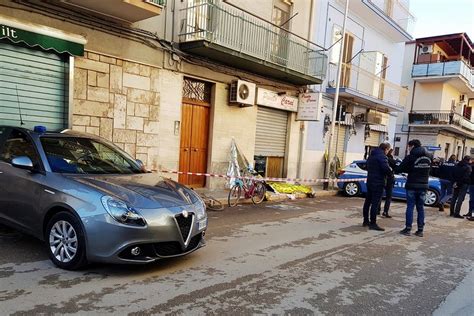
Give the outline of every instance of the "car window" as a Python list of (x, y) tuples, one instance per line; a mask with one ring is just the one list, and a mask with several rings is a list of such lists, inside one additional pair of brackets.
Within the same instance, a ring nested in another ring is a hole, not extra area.
[(134, 161), (111, 146), (94, 139), (78, 137), (58, 137), (48, 136), (41, 138), (41, 142), (51, 168), (53, 172), (64, 173), (95, 174), (125, 174), (140, 173), (144, 171)]
[(364, 161), (364, 163), (360, 162), (356, 164), (358, 165), (357, 166), (361, 169), (366, 171), (367, 169), (367, 165)]
[(26, 156), (30, 158), (34, 165), (38, 164), (40, 160), (34, 145), (28, 135), (22, 131), (13, 129), (7, 138), (5, 142), (2, 150), (0, 154), (0, 160), (10, 163), (14, 157)]

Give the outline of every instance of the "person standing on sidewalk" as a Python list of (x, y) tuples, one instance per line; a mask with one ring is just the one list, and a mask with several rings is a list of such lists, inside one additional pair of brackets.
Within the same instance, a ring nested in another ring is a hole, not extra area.
[[(396, 162), (393, 156), (393, 149), (390, 149), (388, 153), (387, 154), (387, 158), (389, 165), (392, 170), (387, 176), (386, 184), (384, 190), (385, 188), (385, 200), (384, 207), (382, 215), (382, 217), (388, 218), (392, 218), (391, 217), (388, 212), (389, 212), (393, 194), (393, 190), (395, 182), (395, 176), (393, 171), (396, 167)], [(380, 212), (381, 207), (380, 205), (378, 215)]]
[[(384, 229), (377, 225), (376, 221), (377, 217), (377, 212), (379, 208), (383, 194), (383, 190), (386, 184), (387, 176), (392, 170), (389, 165), (388, 160), (386, 156), (390, 149), (390, 144), (386, 143), (381, 143), (378, 148), (372, 150), (367, 161), (367, 169), (368, 173), (367, 180), (367, 192), (363, 208), (363, 226), (368, 226), (370, 230), (384, 231)], [(370, 210), (370, 220), (369, 217), (369, 208)]]
[(452, 197), (453, 187), (454, 182), (453, 181), (453, 173), (456, 166), (456, 156), (452, 154), (448, 161), (442, 163), (439, 168), (439, 176), (441, 187), (440, 197), (440, 201), (438, 206), (440, 212), (444, 212), (444, 208), (446, 203)]
[(396, 169), (397, 174), (404, 172), (408, 173), (407, 179), (405, 187), (406, 191), (407, 206), (406, 213), (406, 221), (405, 228), (399, 233), (409, 236), (411, 232), (413, 220), (413, 212), (416, 205), (417, 211), (417, 224), (418, 228), (414, 235), (421, 237), (423, 237), (424, 222), (424, 209), (425, 197), (428, 186), (431, 163), (432, 158), (425, 148), (421, 147), (421, 142), (416, 139), (408, 141), (409, 154)]
[(474, 209), (474, 173), (472, 170), (474, 170), (474, 160), (471, 160), (471, 172), (470, 178), (469, 193), (469, 208), (467, 213), (463, 215), (465, 217), (470, 220), (474, 220), (473, 216), (472, 216)]
[(453, 189), (453, 195), (452, 200), (450, 206), (450, 216), (457, 218), (463, 218), (460, 214), (460, 210), (462, 206), (466, 194), (470, 184), (470, 178), (472, 170), (470, 165), (471, 161), (471, 156), (465, 156), (457, 165), (454, 170), (453, 176), (453, 180), (455, 181)]

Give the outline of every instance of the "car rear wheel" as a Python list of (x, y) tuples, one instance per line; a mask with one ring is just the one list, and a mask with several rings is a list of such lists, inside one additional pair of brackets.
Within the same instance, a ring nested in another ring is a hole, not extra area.
[(82, 228), (78, 219), (73, 215), (67, 212), (61, 212), (54, 215), (48, 223), (45, 233), (45, 238), (47, 245), (49, 257), (54, 264), (60, 268), (68, 270), (75, 270), (79, 269), (87, 264), (86, 255), (85, 240)]
[(351, 197), (356, 196), (360, 194), (360, 187), (358, 183), (354, 182), (347, 182), (349, 183), (345, 183), (343, 187), (344, 191), (344, 194)]
[(438, 203), (438, 194), (436, 191), (429, 189), (428, 189), (425, 196), (425, 205), (431, 207), (436, 206)]

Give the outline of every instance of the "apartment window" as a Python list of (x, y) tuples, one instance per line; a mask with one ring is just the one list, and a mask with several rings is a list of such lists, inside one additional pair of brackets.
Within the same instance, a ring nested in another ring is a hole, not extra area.
[[(350, 63), (354, 53), (353, 49), (354, 45), (354, 36), (347, 32), (345, 33), (343, 54), (342, 63), (343, 63), (341, 75), (341, 86), (345, 87), (349, 86), (350, 82), (350, 73), (351, 67)], [(336, 43), (331, 50), (330, 62), (336, 65), (339, 61), (339, 55), (341, 44), (342, 30), (340, 26), (334, 25), (332, 40), (332, 44)]]
[(395, 157), (399, 156), (400, 148), (401, 147), (395, 147), (394, 150), (394, 155)]
[(286, 65), (288, 58), (288, 54), (289, 40), (288, 32), (286, 32), (290, 30), (290, 24), (289, 20), (291, 15), (292, 5), (291, 1), (285, 0), (276, 0), (274, 4), (272, 15), (272, 23), (280, 27), (276, 27), (273, 34), (274, 36), (272, 48), (272, 60), (277, 63), (282, 65)]

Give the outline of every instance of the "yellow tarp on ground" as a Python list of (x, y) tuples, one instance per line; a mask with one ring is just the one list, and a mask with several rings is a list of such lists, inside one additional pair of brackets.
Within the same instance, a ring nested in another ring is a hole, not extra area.
[(267, 182), (268, 185), (272, 187), (274, 191), (278, 193), (289, 194), (293, 194), (297, 193), (310, 194), (313, 192), (312, 188), (309, 186), (292, 184), (277, 182)]

